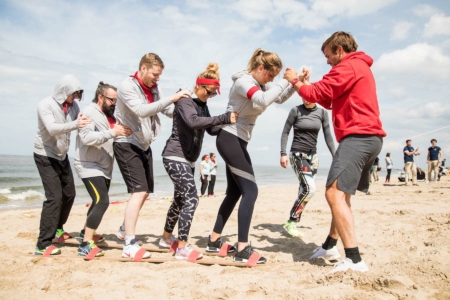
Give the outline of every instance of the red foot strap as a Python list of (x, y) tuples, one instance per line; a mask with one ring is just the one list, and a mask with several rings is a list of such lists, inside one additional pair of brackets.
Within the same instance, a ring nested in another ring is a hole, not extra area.
[(170, 253), (172, 253), (176, 252), (178, 245), (178, 241), (174, 241), (176, 242), (173, 242), (170, 248)]
[(219, 257), (226, 257), (228, 253), (228, 252), (232, 247), (232, 246), (226, 243), (224, 243), (221, 248), (218, 254)]
[(145, 249), (141, 249), (137, 251), (133, 259), (134, 262), (141, 262), (143, 257), (147, 251)]
[(48, 247), (44, 252), (42, 256), (44, 257), (48, 257), (50, 256), (52, 252), (56, 247), (52, 245), (53, 246)]
[(250, 257), (247, 262), (246, 265), (248, 267), (252, 267), (256, 266), (256, 265), (258, 261), (261, 257), (262, 256), (255, 252), (250, 256)]
[(201, 254), (202, 253), (196, 250), (193, 250), (190, 254), (188, 258), (187, 259), (188, 262), (195, 263), (198, 258), (199, 258)]
[(94, 235), (93, 238), (94, 243), (98, 243), (98, 241), (103, 237), (100, 235)]
[(85, 258), (87, 260), (91, 260), (95, 258), (99, 251), (100, 253), (101, 249), (97, 247), (97, 248), (92, 249), (89, 253)]
[(58, 243), (62, 243), (67, 239), (71, 238), (71, 236), (66, 232), (62, 234), (57, 240)]

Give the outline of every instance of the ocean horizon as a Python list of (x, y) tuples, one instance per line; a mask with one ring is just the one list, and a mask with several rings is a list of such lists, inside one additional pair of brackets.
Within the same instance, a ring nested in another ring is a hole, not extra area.
[[(44, 191), (41, 180), (32, 155), (28, 156), (16, 155), (0, 155), (0, 210), (10, 209), (39, 207), (45, 199)], [(280, 166), (268, 165), (254, 165), (255, 176), (258, 187), (297, 185), (298, 181), (291, 167), (285, 169)], [(164, 198), (173, 196), (173, 185), (164, 168), (161, 160), (154, 160), (155, 193), (150, 194), (150, 200), (160, 200)], [(110, 190), (110, 201), (123, 201), (128, 199), (127, 189), (117, 164), (115, 162)], [(91, 199), (82, 181), (78, 177), (73, 167), (73, 158), (69, 156), (74, 176), (77, 196), (74, 204), (80, 204), (91, 203)], [(215, 191), (224, 191), (226, 188), (226, 183), (225, 168), (224, 164), (219, 164), (216, 181)], [(315, 179), (317, 183), (325, 182), (328, 173), (328, 169), (319, 169)], [(195, 174), (197, 189), (199, 192), (201, 184), (199, 179), (200, 175), (198, 168), (199, 161), (198, 160)], [(381, 179), (385, 176), (384, 170), (379, 172)], [(396, 174), (395, 172), (391, 175), (395, 178)]]

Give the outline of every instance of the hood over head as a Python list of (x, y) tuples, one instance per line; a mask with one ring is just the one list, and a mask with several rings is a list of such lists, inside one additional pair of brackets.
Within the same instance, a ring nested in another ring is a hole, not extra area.
[(232, 78), (233, 82), (245, 75), (250, 75), (250, 73), (248, 71), (244, 70), (242, 71), (240, 71), (232, 75)]
[(356, 51), (349, 54), (343, 59), (345, 60), (358, 59), (362, 60), (367, 63), (368, 66), (371, 67), (373, 63), (373, 59), (369, 56), (364, 53), (365, 52), (360, 51)]
[(77, 91), (82, 90), (82, 87), (80, 82), (75, 76), (71, 75), (64, 75), (56, 85), (52, 94), (52, 98), (56, 100), (59, 104), (63, 104), (66, 100), (68, 96)]

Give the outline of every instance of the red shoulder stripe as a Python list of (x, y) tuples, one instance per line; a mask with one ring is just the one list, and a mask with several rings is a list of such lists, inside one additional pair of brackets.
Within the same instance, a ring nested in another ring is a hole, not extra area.
[(255, 93), (260, 90), (261, 90), (258, 86), (254, 86), (248, 90), (247, 95), (247, 97), (250, 101), (251, 99), (254, 94)]

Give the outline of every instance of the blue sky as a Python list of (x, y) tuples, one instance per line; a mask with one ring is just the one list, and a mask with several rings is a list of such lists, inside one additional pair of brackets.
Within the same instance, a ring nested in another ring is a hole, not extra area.
[[(0, 134), (0, 154), (31, 155), (37, 126), (37, 102), (49, 95), (59, 78), (65, 74), (73, 74), (79, 78), (85, 90), (85, 99), (79, 104), (83, 108), (91, 101), (97, 82), (102, 81), (117, 85), (126, 77), (135, 71), (142, 55), (149, 52), (159, 53), (166, 66), (160, 84), (166, 96), (183, 87), (193, 87), (196, 76), (210, 62), (218, 62), (221, 71), (222, 95), (209, 101), (210, 112), (216, 115), (224, 112), (233, 73), (244, 69), (253, 51), (258, 47), (278, 53), (284, 64), (300, 70), (306, 66), (312, 70), (312, 81), (318, 80), (330, 70), (319, 48), (324, 40), (337, 30), (349, 31), (354, 35), (361, 51), (365, 52), (374, 59), (373, 71), (375, 75), (383, 127), (388, 134), (381, 156), (390, 151), (393, 155), (395, 167), (402, 166), (402, 151), (405, 139), (450, 125), (450, 3), (446, 1), (382, 0), (375, 1), (355, 0), (329, 0), (307, 1), (281, 0), (201, 1), (42, 1), (32, 6), (30, 1), (0, 1), (0, 95), (3, 105), (0, 111), (0, 119), (5, 125)], [(257, 121), (249, 147), (253, 162), (257, 164), (278, 164), (281, 131), (290, 109), (302, 100), (296, 95), (282, 105), (271, 105)], [(431, 138), (436, 138), (446, 156), (450, 155), (450, 127), (428, 135), (413, 138), (413, 145), (424, 150), (418, 165), (425, 166), (426, 149)], [(171, 120), (163, 117), (163, 130), (161, 136), (151, 145), (157, 160), (171, 131)], [(322, 168), (330, 165), (331, 158), (320, 133), (319, 150)], [(214, 138), (206, 137), (203, 152), (216, 151)], [(74, 154), (74, 133), (69, 154)]]

